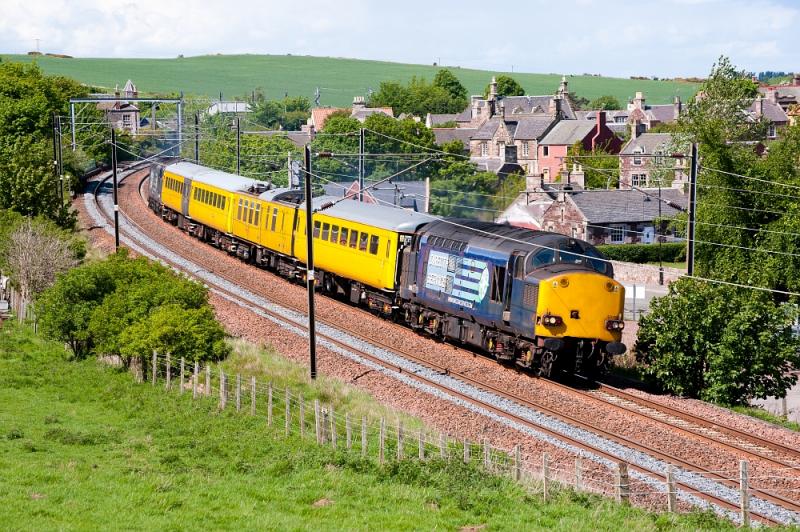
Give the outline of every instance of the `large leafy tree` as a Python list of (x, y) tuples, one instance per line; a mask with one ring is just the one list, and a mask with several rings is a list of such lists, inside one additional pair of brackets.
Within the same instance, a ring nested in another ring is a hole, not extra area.
[(775, 304), (767, 293), (742, 290), (684, 278), (670, 285), (668, 296), (654, 300), (649, 313), (641, 318), (636, 348), (645, 374), (653, 378), (668, 392), (728, 404), (744, 404), (753, 397), (784, 396), (787, 389), (796, 382), (797, 376), (789, 371), (800, 364), (800, 340), (792, 328), (798, 313), (794, 306)]
[[(525, 90), (520, 83), (510, 76), (504, 75), (500, 75), (495, 78), (497, 86), (497, 95), (502, 97), (505, 96), (521, 96), (525, 95)], [(488, 97), (490, 90), (490, 84), (486, 86), (484, 93), (484, 97)]]
[(52, 116), (54, 112), (62, 114), (67, 113), (69, 97), (86, 95), (86, 88), (67, 78), (43, 75), (37, 66), (2, 62), (0, 66), (0, 208), (9, 208), (26, 215), (45, 215), (63, 225), (71, 225), (75, 219), (66, 206), (61, 204), (58, 194), (58, 180), (53, 171), (52, 132)]
[(305, 97), (286, 97), (281, 100), (268, 100), (263, 98), (257, 100), (252, 110), (251, 119), (256, 123), (270, 129), (281, 129), (289, 131), (297, 131), (306, 121), (310, 115), (310, 101)]
[(468, 94), (467, 90), (456, 76), (449, 69), (440, 69), (436, 74), (433, 81), (433, 85), (441, 88), (448, 92), (454, 100), (464, 102), (465, 107), (467, 103)]
[(369, 104), (373, 107), (392, 107), (395, 115), (406, 114), (423, 117), (428, 113), (456, 113), (464, 110), (468, 103), (465, 89), (454, 75), (446, 70), (440, 70), (432, 84), (421, 78), (414, 77), (405, 85), (396, 81), (381, 82), (378, 90), (370, 97)]
[(611, 95), (605, 95), (597, 98), (593, 100), (589, 103), (589, 108), (593, 110), (617, 110), (621, 109), (621, 105), (618, 99)]

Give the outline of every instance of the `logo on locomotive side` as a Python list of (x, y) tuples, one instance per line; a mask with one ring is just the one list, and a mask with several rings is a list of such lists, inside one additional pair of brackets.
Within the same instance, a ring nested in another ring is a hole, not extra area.
[(446, 294), (448, 302), (464, 307), (472, 308), (484, 299), (489, 287), (489, 266), (487, 262), (431, 250), (428, 257), (425, 287)]

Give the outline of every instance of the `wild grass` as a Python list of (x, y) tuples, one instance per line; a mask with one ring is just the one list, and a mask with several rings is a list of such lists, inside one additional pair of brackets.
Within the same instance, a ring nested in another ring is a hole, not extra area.
[[(215, 397), (197, 400), (147, 384), (137, 384), (130, 375), (92, 359), (69, 363), (61, 346), (35, 337), (30, 331), (7, 322), (0, 335), (0, 528), (13, 530), (164, 529), (373, 530), (377, 529), (516, 530), (725, 529), (733, 526), (704, 512), (678, 516), (650, 513), (594, 496), (559, 490), (548, 503), (506, 478), (490, 475), (472, 466), (435, 459), (426, 462), (389, 460), (382, 466), (355, 453), (318, 446), (309, 439), (300, 439), (295, 430), (287, 437), (280, 426), (267, 427), (263, 417), (235, 413), (231, 407), (220, 413)], [(244, 345), (238, 346), (227, 367), (255, 373), (269, 371), (289, 384), (302, 370), (266, 357)], [(360, 392), (344, 391), (345, 386), (322, 383), (321, 387), (340, 408), (381, 409)]]

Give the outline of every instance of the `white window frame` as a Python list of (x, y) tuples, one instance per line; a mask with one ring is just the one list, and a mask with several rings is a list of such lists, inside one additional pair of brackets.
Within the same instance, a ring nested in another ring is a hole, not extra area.
[(767, 134), (768, 138), (776, 138), (777, 134), (777, 129), (775, 124), (771, 122), (768, 126), (768, 130)]
[(641, 166), (642, 164), (642, 159), (641, 155), (645, 152), (644, 151), (641, 147), (638, 147), (634, 149), (633, 155), (633, 159), (632, 164), (635, 166)]
[(626, 227), (623, 225), (613, 225), (609, 227), (610, 239), (611, 244), (620, 244), (625, 242), (625, 237)]
[(480, 145), (480, 149), (481, 157), (488, 157), (488, 144), (486, 141), (482, 141)]
[(523, 141), (522, 144), (522, 156), (524, 157), (528, 157), (529, 155), (529, 144), (527, 141)]

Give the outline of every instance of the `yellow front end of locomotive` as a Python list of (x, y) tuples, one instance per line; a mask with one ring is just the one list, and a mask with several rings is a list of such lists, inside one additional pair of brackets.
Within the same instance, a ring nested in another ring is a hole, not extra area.
[(622, 334), (624, 305), (624, 287), (613, 279), (596, 273), (586, 272), (571, 272), (541, 280), (539, 287), (537, 309), (535, 320), (535, 335), (543, 337), (567, 337), (595, 339), (610, 342), (620, 342)]

